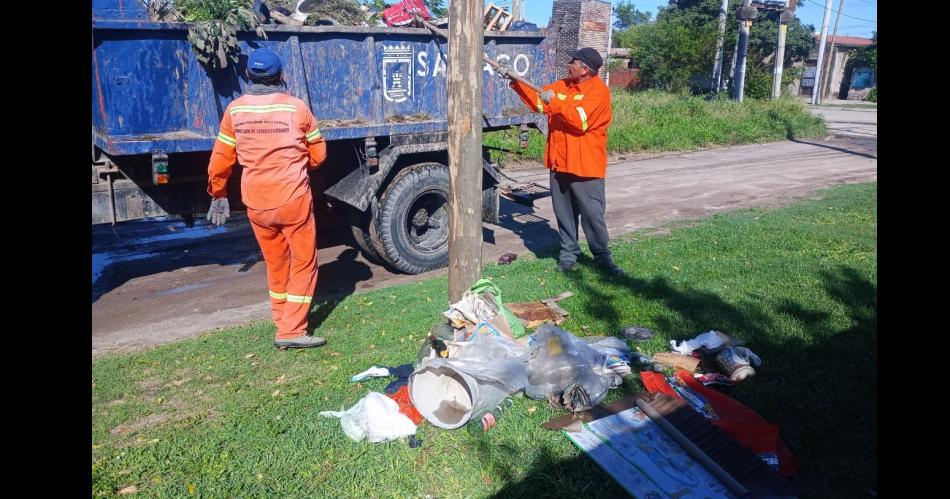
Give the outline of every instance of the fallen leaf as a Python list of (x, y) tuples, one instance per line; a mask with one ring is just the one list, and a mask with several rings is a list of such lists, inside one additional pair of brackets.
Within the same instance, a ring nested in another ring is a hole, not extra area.
[(195, 492), (196, 488), (194, 484), (193, 483), (189, 483), (187, 487), (188, 493), (189, 495), (193, 495)]
[(270, 395), (273, 397), (277, 397), (280, 393), (280, 389), (276, 390)]
[(138, 492), (138, 487), (134, 485), (130, 485), (132, 486), (127, 486), (120, 489), (116, 492), (120, 495), (123, 495), (134, 494)]
[(156, 399), (156, 404), (161, 404), (164, 400), (164, 398), (162, 397), (160, 397)]
[(375, 349), (376, 347), (376, 345), (375, 344), (372, 344), (368, 345), (368, 348), (371, 349)]
[(258, 473), (257, 477), (258, 481), (259, 481), (263, 480), (264, 476), (262, 473)]
[(254, 357), (257, 356), (253, 353), (247, 353), (249, 354), (245, 355), (245, 359), (249, 359)]
[(682, 269), (678, 266), (673, 266), (673, 270), (677, 272), (681, 271)]
[(426, 298), (427, 302), (432, 302), (432, 298), (427, 296)]
[(281, 375), (276, 379), (276, 383), (279, 384), (281, 384), (285, 382), (287, 378), (287, 376), (285, 375)]
[(530, 413), (534, 413), (537, 411), (537, 407), (536, 406), (532, 406), (528, 408), (528, 412)]

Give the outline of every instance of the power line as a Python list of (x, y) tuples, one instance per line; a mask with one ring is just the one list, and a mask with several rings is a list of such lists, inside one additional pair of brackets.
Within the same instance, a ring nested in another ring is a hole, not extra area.
[[(876, 20), (872, 20), (860, 18), (848, 15), (842, 12), (840, 15), (853, 19), (874, 23), (876, 24), (877, 22)], [(812, 0), (805, 0), (814, 5), (820, 7), (824, 8), (824, 6), (819, 4)], [(837, 13), (836, 9), (832, 8), (831, 11)]]

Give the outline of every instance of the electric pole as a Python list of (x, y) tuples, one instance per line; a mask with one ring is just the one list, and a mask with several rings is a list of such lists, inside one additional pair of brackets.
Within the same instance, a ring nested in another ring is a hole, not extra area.
[(826, 42), (829, 21), (831, 10), (832, 0), (826, 0), (820, 37), (814, 84), (812, 92), (812, 97), (811, 101), (814, 106), (820, 103), (821, 84), (822, 83), (821, 75), (824, 59), (824, 54)]
[(787, 30), (787, 26), (788, 22), (794, 19), (794, 12), (796, 5), (796, 0), (787, 1), (785, 7), (780, 14), (779, 18), (777, 40), (771, 95), (772, 100), (778, 99), (781, 94), (781, 84), (782, 80)]
[(448, 156), (449, 164), (449, 197), (447, 205), (449, 215), (448, 296), (451, 304), (458, 301), (463, 292), (481, 277), (482, 215), (482, 112), (484, 29), (482, 25), (483, 4), (481, 0), (453, 0), (449, 6), (449, 23), (447, 77)]
[(520, 20), (520, 1), (518, 0), (511, 0), (513, 1), (512, 6), (512, 10), (511, 14), (513, 20)]
[(729, 0), (722, 0), (721, 6), (719, 12), (718, 34), (715, 58), (712, 81), (712, 90), (717, 92), (720, 88), (722, 69), (725, 32)]
[(741, 103), (743, 101), (745, 72), (748, 47), (749, 34), (753, 21), (757, 15), (757, 9), (751, 6), (751, 0), (743, 0), (742, 6), (737, 9), (737, 17), (740, 23), (739, 30), (739, 43), (734, 92), (735, 100)]
[(838, 9), (836, 15), (833, 31), (832, 41), (828, 50), (827, 59), (822, 79), (823, 85), (822, 99), (827, 98), (831, 88), (831, 73), (837, 51), (836, 46), (838, 43), (837, 36), (839, 24), (844, 2), (844, 0), (839, 0)]

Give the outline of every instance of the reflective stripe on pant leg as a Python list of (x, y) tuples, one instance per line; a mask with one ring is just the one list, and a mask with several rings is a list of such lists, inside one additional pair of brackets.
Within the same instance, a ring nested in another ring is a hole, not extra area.
[(290, 267), (287, 288), (287, 301), (281, 321), (281, 330), (289, 337), (306, 334), (312, 299), (315, 290), (317, 278), (317, 262), (316, 225), (313, 214), (313, 204), (312, 197), (309, 193), (285, 205), (287, 222), (281, 230), (290, 245)]
[(255, 210), (248, 208), (247, 215), (264, 258), (266, 268), (272, 315), (279, 334), (286, 301), (286, 291), (290, 268), (289, 245), (277, 228), (278, 224), (276, 210)]

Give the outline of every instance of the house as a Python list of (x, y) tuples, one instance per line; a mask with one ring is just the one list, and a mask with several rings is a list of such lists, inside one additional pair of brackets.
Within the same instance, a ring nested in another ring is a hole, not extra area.
[[(824, 57), (828, 58), (828, 46), (832, 47), (827, 81), (822, 84), (823, 88), (822, 99), (832, 98), (856, 100), (862, 100), (866, 97), (868, 92), (876, 83), (876, 75), (870, 67), (863, 67), (848, 68), (848, 60), (850, 52), (856, 49), (870, 46), (874, 43), (872, 39), (844, 35), (833, 36), (829, 35), (826, 42), (826, 53)], [(805, 72), (799, 83), (797, 95), (808, 96), (813, 95), (820, 37), (816, 32), (814, 36), (815, 42), (804, 64)]]

